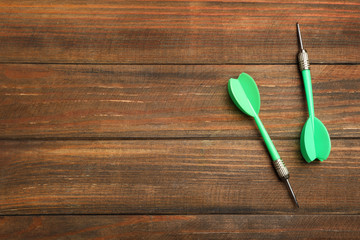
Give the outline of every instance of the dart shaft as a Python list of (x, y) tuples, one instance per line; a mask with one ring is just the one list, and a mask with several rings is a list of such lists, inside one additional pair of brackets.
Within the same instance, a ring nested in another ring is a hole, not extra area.
[(270, 154), (273, 161), (280, 159), (280, 156), (277, 151), (270, 137), (260, 119), (258, 115), (256, 114), (254, 117), (256, 123), (264, 141)]
[(314, 118), (315, 115), (314, 110), (313, 92), (312, 89), (311, 77), (310, 70), (304, 70), (300, 73), (302, 73), (306, 97), (308, 109), (310, 118)]

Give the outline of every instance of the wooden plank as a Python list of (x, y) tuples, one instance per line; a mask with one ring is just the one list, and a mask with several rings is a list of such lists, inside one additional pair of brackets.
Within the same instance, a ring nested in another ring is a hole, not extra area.
[(93, 216), (84, 215), (80, 216), (22, 216), (0, 217), (0, 237), (6, 239), (125, 239), (182, 239), (186, 240), (199, 239), (299, 239), (359, 239), (360, 233), (360, 215), (324, 216), (306, 216), (282, 215), (278, 216), (270, 215), (164, 215), (151, 216), (147, 215)]
[[(0, 69), (0, 130), (2, 139), (17, 138), (149, 138), (165, 137), (169, 138), (194, 137), (260, 137), (259, 133), (252, 119), (240, 112), (231, 101), (227, 93), (227, 82), (230, 77), (237, 77), (239, 73), (246, 72), (253, 76), (259, 86), (262, 102), (260, 116), (270, 135), (274, 138), (298, 138), (308, 115), (303, 84), (296, 66), (261, 65), (257, 66), (241, 65), (226, 66), (220, 65), (178, 65), (174, 66), (152, 65), (118, 65), (114, 66), (23, 64), (1, 64)], [(324, 123), (332, 137), (360, 137), (360, 131), (360, 66), (318, 65), (312, 67), (313, 86), (316, 116)]]
[(0, 148), (0, 214), (20, 215), (25, 214), (149, 214), (246, 213), (277, 213), (306, 214), (310, 213), (347, 214), (360, 214), (360, 208), (360, 140), (332, 140), (332, 154), (324, 163), (316, 162), (308, 164), (300, 157), (298, 140), (278, 140), (274, 141), (291, 174), (291, 183), (299, 201), (301, 209), (295, 208), (283, 183), (277, 178), (264, 145), (261, 140), (138, 140), (116, 141), (1, 141)]
[(296, 63), (296, 55), (298, 50), (295, 23), (299, 21), (303, 31), (304, 43), (310, 54), (311, 61), (318, 63), (360, 63), (360, 41), (360, 6), (358, 1), (287, 1), (262, 1), (252, 2), (218, 1), (101, 1), (72, 1), (54, 0), (32, 1), (24, 0), (14, 1), (6, 0), (0, 2), (0, 53), (0, 62), (83, 63), (191, 63), (230, 63), (234, 64), (265, 63)]

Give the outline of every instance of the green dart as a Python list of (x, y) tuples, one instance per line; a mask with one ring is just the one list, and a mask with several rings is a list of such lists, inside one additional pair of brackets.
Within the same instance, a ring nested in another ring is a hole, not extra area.
[(308, 55), (306, 51), (303, 46), (299, 24), (296, 23), (300, 46), (300, 51), (298, 55), (299, 66), (301, 71), (304, 83), (305, 90), (309, 114), (309, 117), (304, 126), (301, 133), (300, 142), (300, 146), (301, 152), (304, 158), (307, 162), (311, 162), (317, 159), (321, 161), (326, 160), (330, 153), (331, 147), (331, 143), (329, 135), (327, 130), (323, 123), (319, 119), (315, 117), (314, 108), (313, 96), (310, 71), (310, 67)]
[(272, 141), (260, 119), (258, 115), (260, 110), (260, 96), (258, 88), (255, 82), (251, 76), (245, 73), (243, 73), (236, 79), (231, 78), (228, 83), (228, 88), (229, 94), (232, 100), (239, 109), (244, 113), (254, 118), (260, 132), (263, 138), (268, 150), (273, 161), (273, 165), (275, 168), (278, 175), (286, 184), (292, 196), (297, 207), (299, 206), (294, 193), (291, 187), (289, 180), (289, 174), (288, 170), (279, 155)]

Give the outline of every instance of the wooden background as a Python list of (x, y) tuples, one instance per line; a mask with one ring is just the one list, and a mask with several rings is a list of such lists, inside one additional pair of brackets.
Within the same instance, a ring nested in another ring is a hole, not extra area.
[[(193, 1), (139, 1), (1, 0), (0, 8), (0, 239), (237, 239), (241, 238), (264, 239), (360, 239), (360, 2), (356, 0), (342, 1), (313, 0), (295, 1), (251, 1), (247, 2), (203, 0)], [(295, 208), (284, 185), (277, 179), (268, 154), (253, 120), (238, 111), (227, 94), (227, 80), (247, 71), (256, 81), (262, 97), (261, 118), (291, 173), (291, 182), (302, 208)], [(297, 20), (301, 25), (304, 42), (312, 64), (313, 89), (316, 115), (326, 125), (332, 139), (332, 153), (326, 162), (305, 163), (300, 154), (299, 138), (302, 127), (308, 116), (303, 85), (297, 66), (298, 45), (295, 24)]]

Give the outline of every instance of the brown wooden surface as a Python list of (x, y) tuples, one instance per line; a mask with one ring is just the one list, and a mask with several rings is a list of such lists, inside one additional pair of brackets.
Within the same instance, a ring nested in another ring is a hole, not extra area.
[[(89, 1), (71, 0), (13, 1), (0, 1), (0, 239), (277, 239), (360, 239), (360, 129), (360, 4), (359, 0), (343, 1), (327, 1), (256, 0), (247, 2), (202, 0), (196, 1)], [(262, 101), (260, 116), (291, 173), (291, 182), (302, 208), (295, 209), (283, 183), (276, 178), (269, 156), (253, 121), (236, 109), (227, 94), (226, 84), (230, 77), (237, 77), (243, 71), (253, 76), (259, 86)], [(323, 163), (305, 164), (299, 151), (299, 134), (308, 116), (303, 85), (297, 66), (296, 56), (298, 49), (295, 24), (300, 21), (305, 45), (310, 57), (316, 116), (324, 122), (332, 138), (331, 156)]]
[(0, 217), (0, 226), (4, 227), (0, 231), (0, 238), (9, 239), (42, 239), (46, 240), (55, 239), (149, 239), (184, 239), (189, 240), (202, 239), (206, 240), (219, 239), (293, 239), (294, 235), (298, 239), (358, 239), (360, 232), (359, 225), (360, 217), (356, 215), (323, 216), (311, 215), (300, 216), (238, 215), (184, 215), (174, 216), (170, 215), (164, 216), (160, 215), (152, 216), (145, 215), (125, 216), (95, 216), (81, 215), (79, 216), (31, 216), (9, 217)]
[[(260, 116), (272, 137), (298, 138), (304, 123), (308, 116), (303, 84), (298, 72), (297, 66), (255, 65), (214, 66), (204, 65), (197, 66), (191, 65), (134, 65), (101, 66), (77, 65), (54, 65), (2, 64), (0, 68), (1, 83), (0, 93), (3, 97), (0, 105), (3, 110), (0, 114), (0, 124), (3, 138), (52, 138), (56, 137), (69, 138), (114, 138), (195, 137), (259, 137), (254, 121), (239, 111), (228, 96), (226, 82), (231, 77), (237, 77), (240, 71), (247, 72), (256, 79), (261, 95), (262, 103)], [(360, 132), (360, 65), (316, 65), (312, 69), (315, 108), (316, 116), (323, 121), (332, 137), (358, 137)]]
[(349, 140), (332, 140), (332, 155), (323, 164), (315, 163), (311, 165), (307, 164), (301, 159), (298, 140), (280, 140), (274, 141), (291, 174), (291, 182), (302, 207), (294, 212), (294, 207), (282, 182), (278, 180), (262, 142), (258, 140), (143, 140), (106, 141), (1, 141), (0, 151), (4, 160), (1, 165), (0, 213), (16, 215), (23, 214), (59, 214), (63, 213), (82, 214), (150, 214), (155, 213), (167, 214), (242, 213), (279, 213), (304, 214), (308, 213), (345, 214), (360, 214), (360, 158), (360, 146), (359, 141)]
[(320, 1), (315, 4), (311, 0), (298, 2), (288, 1), (247, 2), (217, 1), (103, 1), (44, 1), (13, 1), (8, 0), (0, 2), (1, 17), (0, 62), (39, 62), (134, 63), (244, 63), (296, 63), (295, 54), (298, 48), (294, 24), (300, 20), (303, 29), (304, 43), (311, 54), (312, 63), (360, 63), (360, 42), (359, 20), (360, 6), (358, 1)]

